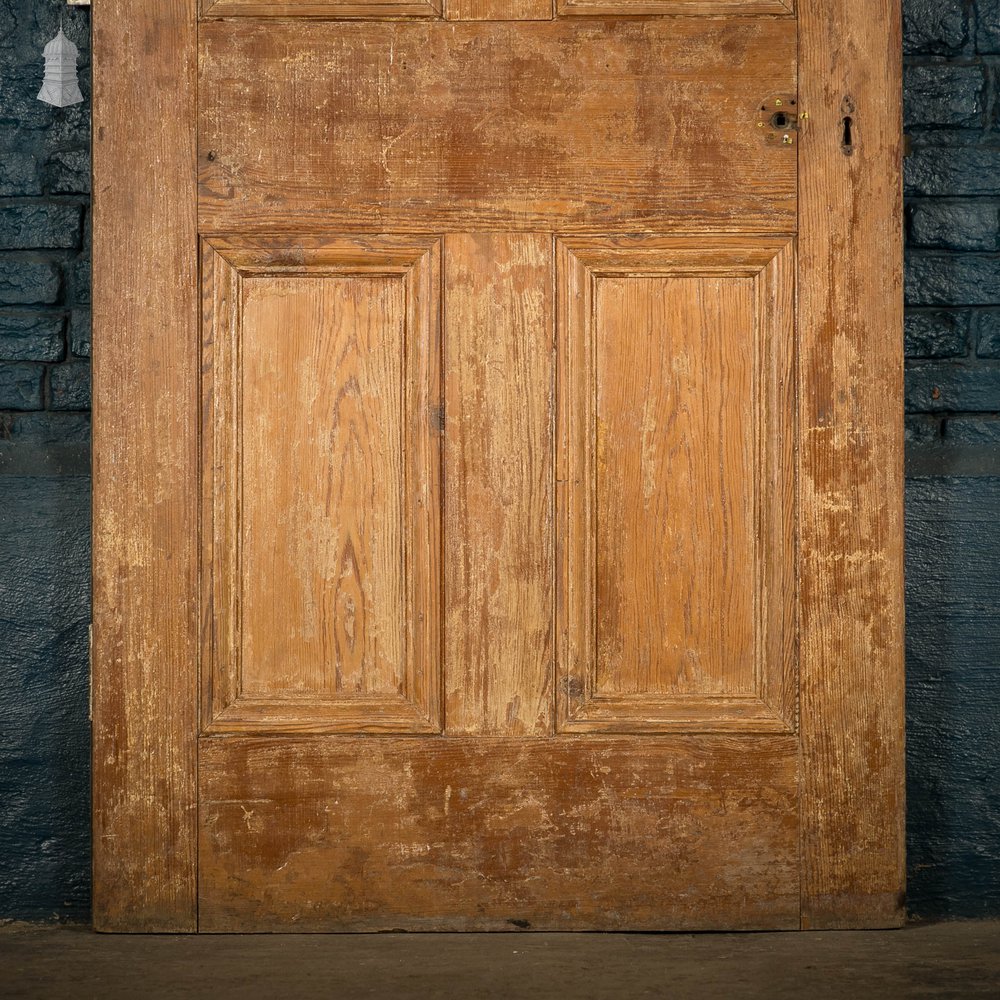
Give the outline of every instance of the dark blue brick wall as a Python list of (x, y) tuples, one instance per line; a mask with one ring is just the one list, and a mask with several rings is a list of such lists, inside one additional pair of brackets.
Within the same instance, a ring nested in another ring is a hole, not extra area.
[(90, 880), (88, 676), (89, 572), (89, 477), (56, 469), (55, 475), (34, 468), (29, 476), (0, 475), (0, 776), (0, 918), (47, 920), (54, 918), (86, 919), (89, 911)]
[[(918, 917), (1000, 916), (1000, 614), (1000, 263), (1000, 0), (904, 0), (906, 127), (913, 141), (906, 164), (907, 544), (908, 792), (909, 890), (911, 910)], [(89, 602), (89, 151), (88, 14), (52, 0), (0, 0), (0, 919), (86, 918), (89, 902), (89, 728), (86, 709)], [(59, 17), (80, 49), (84, 104), (61, 111), (37, 102), (43, 44), (55, 33)]]
[(1000, 102), (997, 83), (1000, 72), (1000, 0), (904, 0), (904, 84), (906, 128), (911, 137), (912, 155), (905, 161), (907, 247), (906, 286), (907, 411), (914, 416), (930, 412), (941, 415), (933, 425), (919, 419), (908, 422), (924, 438), (931, 430), (942, 443), (948, 437), (951, 414), (990, 413), (1000, 410), (1000, 352), (996, 351), (1000, 278)]
[[(36, 422), (51, 422), (54, 438), (66, 413), (86, 414), (89, 410), (89, 362), (90, 344), (88, 215), (90, 186), (89, 13), (51, 0), (39, 3), (26, 0), (0, 0), (0, 443), (16, 444), (18, 413), (37, 412)], [(58, 28), (61, 16), (66, 34), (79, 46), (81, 87), (88, 101), (59, 110), (36, 100), (42, 73), (42, 47)]]
[[(89, 373), (90, 331), (87, 223), (90, 187), (89, 14), (50, 0), (0, 0), (0, 919), (86, 919), (89, 913), (90, 883), (88, 670), (89, 576)], [(41, 82), (42, 48), (57, 30), (61, 15), (67, 35), (78, 45), (84, 104), (58, 110), (35, 100)]]
[(1000, 617), (997, 613), (1000, 565), (1000, 478), (972, 476), (910, 478), (907, 483), (907, 665), (908, 856), (910, 911), (924, 917), (997, 917), (1000, 913), (1000, 799), (998, 727), (1000, 718)]
[(911, 912), (924, 918), (1000, 916), (1000, 663), (1000, 347), (1000, 0), (904, 0), (905, 121), (913, 152), (905, 162), (906, 218), (906, 318), (905, 322), (907, 439), (907, 723), (909, 900)]

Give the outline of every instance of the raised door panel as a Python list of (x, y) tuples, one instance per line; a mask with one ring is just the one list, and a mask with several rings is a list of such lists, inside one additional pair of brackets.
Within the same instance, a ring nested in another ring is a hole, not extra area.
[(590, 735), (521, 739), (488, 737), (271, 739), (246, 736), (201, 741), (199, 921), (205, 931), (577, 930), (790, 929), (798, 927), (799, 891), (798, 747), (795, 736), (617, 737)]
[(792, 389), (793, 317), (792, 249), (788, 238), (660, 238), (560, 240), (558, 252), (559, 321), (558, 540), (560, 558), (558, 620), (560, 730), (639, 732), (694, 731), (788, 731), (794, 724), (793, 407)]
[(337, 18), (360, 18), (369, 19), (415, 17), (438, 17), (441, 13), (441, 0), (201, 0), (201, 15), (208, 17), (222, 17), (245, 16), (279, 18), (306, 17)]
[(794, 19), (651, 19), (496, 22), (338, 23), (234, 19), (205, 22), (200, 30), (199, 213), (204, 231), (317, 231), (514, 232), (794, 231), (797, 158), (794, 145), (774, 144), (758, 124), (761, 103), (771, 95), (796, 93)]
[(437, 243), (380, 238), (368, 241), (210, 239), (204, 243), (204, 572), (206, 580), (205, 719), (207, 731), (437, 731), (440, 632), (439, 483), (440, 363)]
[(553, 16), (553, 0), (445, 0), (445, 17), (450, 20), (520, 21), (531, 20), (550, 20)]
[(738, 16), (743, 15), (794, 15), (794, 0), (555, 0), (557, 13), (562, 16), (585, 15), (608, 17), (625, 17), (645, 15)]

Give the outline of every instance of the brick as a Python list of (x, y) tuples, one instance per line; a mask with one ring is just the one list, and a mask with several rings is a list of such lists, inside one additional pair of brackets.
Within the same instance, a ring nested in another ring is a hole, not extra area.
[(90, 365), (86, 362), (73, 362), (52, 367), (49, 372), (49, 386), (50, 390), (49, 403), (51, 410), (89, 410), (91, 405), (91, 390)]
[(1000, 446), (1000, 417), (994, 414), (973, 416), (966, 415), (951, 417), (947, 420), (946, 436), (948, 443), (960, 445), (981, 445)]
[(30, 313), (12, 314), (0, 313), (0, 359), (7, 361), (60, 361), (64, 355), (65, 347), (64, 333), (65, 319), (60, 315)]
[(914, 413), (950, 411), (986, 412), (1000, 409), (1000, 367), (980, 366), (963, 366), (943, 364), (932, 364), (909, 367), (905, 374), (905, 407), (907, 412)]
[(1000, 358), (1000, 310), (980, 310), (973, 316), (972, 323), (973, 334), (977, 356), (985, 358)]
[(957, 311), (935, 310), (931, 311), (907, 311), (904, 322), (904, 348), (907, 358), (947, 358), (967, 355), (969, 336), (969, 316), (967, 312)]
[(908, 305), (989, 305), (1000, 304), (1000, 255), (960, 254), (926, 251), (913, 251), (906, 258), (904, 272), (905, 297)]
[(903, 50), (909, 54), (949, 54), (961, 51), (968, 37), (966, 13), (962, 6), (954, 1), (942, 3), (938, 0), (903, 0)]
[(88, 443), (90, 439), (90, 414), (79, 412), (63, 412), (44, 411), (40, 412), (28, 412), (0, 413), (0, 442), (14, 443), (28, 447), (41, 447), (54, 444), (73, 444)]
[(912, 245), (951, 249), (988, 251), (998, 249), (1000, 232), (997, 204), (983, 201), (940, 202), (935, 201), (922, 203), (912, 206), (910, 212), (910, 241)]
[(74, 305), (89, 305), (91, 301), (91, 262), (89, 252), (77, 258), (70, 267), (71, 284)]
[(912, 155), (904, 160), (904, 176), (906, 193), (910, 195), (943, 196), (1000, 195), (1000, 149), (929, 147), (916, 146)]
[(91, 313), (89, 309), (75, 309), (71, 316), (69, 327), (70, 348), (73, 355), (80, 357), (91, 357)]
[(975, 128), (983, 125), (985, 77), (982, 68), (975, 66), (960, 66), (937, 64), (930, 66), (912, 66), (904, 68), (904, 120), (906, 127), (934, 126)]
[(10, 205), (0, 208), (0, 249), (72, 249), (80, 246), (81, 234), (81, 207), (77, 205), (56, 204), (44, 203)]
[(1000, 2), (996, 0), (980, 0), (978, 7), (978, 27), (976, 39), (977, 52), (991, 54), (1000, 53)]
[[(82, 143), (89, 143), (91, 131), (90, 98), (88, 87), (81, 75), (81, 87), (84, 97), (84, 102), (64, 109), (59, 109), (60, 113), (48, 117), (36, 126), (38, 130), (35, 135), (36, 141), (40, 144), (41, 150), (47, 153), (77, 146)], [(41, 108), (47, 107), (36, 99), (35, 103)]]
[(0, 304), (50, 304), (56, 302), (60, 291), (60, 270), (54, 263), (30, 261), (0, 257)]
[(0, 154), (0, 196), (31, 196), (40, 194), (42, 189), (38, 173), (37, 161), (34, 155), (28, 152), (11, 149), (1, 149)]
[(939, 442), (941, 435), (941, 418), (935, 415), (921, 414), (907, 414), (904, 419), (904, 440), (907, 445), (924, 445)]
[(91, 190), (91, 166), (89, 153), (85, 150), (57, 151), (51, 154), (43, 172), (45, 179), (45, 188), (49, 194), (89, 194)]
[[(89, 138), (90, 103), (90, 82), (88, 73), (79, 73), (80, 86), (85, 99), (82, 103), (59, 109), (36, 99), (42, 80), (44, 69), (41, 49), (56, 31), (49, 12), (44, 12), (41, 25), (27, 37), (22, 33), (12, 49), (0, 50), (0, 80), (4, 81), (0, 94), (0, 118), (15, 123), (23, 133), (44, 130), (52, 133), (47, 137), (50, 148), (73, 148)], [(83, 33), (64, 23), (64, 30), (79, 47)], [(26, 9), (22, 16), (29, 19), (38, 15)], [(79, 69), (84, 60), (80, 59), (77, 64)]]
[(44, 371), (44, 365), (27, 363), (0, 364), (0, 409), (9, 410), (36, 410), (42, 408), (42, 386)]

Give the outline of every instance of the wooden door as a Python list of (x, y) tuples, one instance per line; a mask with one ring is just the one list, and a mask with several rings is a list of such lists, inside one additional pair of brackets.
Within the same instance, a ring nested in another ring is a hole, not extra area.
[(901, 316), (899, 209), (899, 24), (895, 4), (836, 0), (205, 0), (95, 4), (95, 922), (119, 930), (648, 929), (888, 926), (902, 920)]

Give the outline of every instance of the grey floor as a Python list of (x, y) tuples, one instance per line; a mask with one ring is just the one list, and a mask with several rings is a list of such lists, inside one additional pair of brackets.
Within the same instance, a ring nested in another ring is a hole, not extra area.
[(0, 927), (0, 997), (13, 998), (140, 998), (209, 997), (213, 1000), (271, 998), (469, 998), (568, 998), (670, 998), (806, 998), (1000, 998), (1000, 921), (911, 926), (901, 931), (689, 935), (601, 934), (401, 935), (141, 936), (98, 935), (82, 928)]

